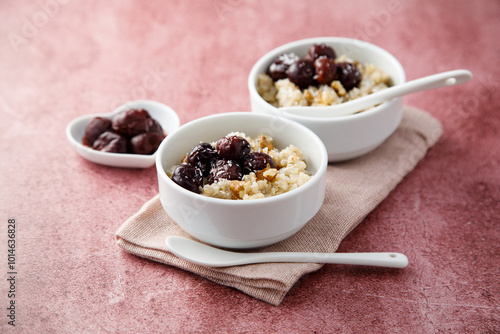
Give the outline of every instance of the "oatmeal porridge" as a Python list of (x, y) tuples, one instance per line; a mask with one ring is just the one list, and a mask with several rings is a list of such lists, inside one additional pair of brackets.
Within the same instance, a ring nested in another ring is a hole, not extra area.
[(198, 144), (181, 160), (181, 164), (171, 168), (166, 174), (176, 183), (189, 190), (206, 196), (224, 199), (239, 199), (243, 200), (264, 198), (282, 194), (297, 188), (309, 181), (311, 177), (302, 153), (296, 146), (290, 145), (281, 150), (273, 146), (273, 140), (270, 136), (262, 135), (252, 138), (241, 132), (232, 132), (215, 142)]
[(343, 55), (337, 56), (332, 48), (324, 44), (315, 44), (310, 47), (308, 54), (303, 59), (292, 53), (284, 54), (277, 57), (269, 67), (267, 72), (259, 75), (257, 83), (257, 91), (264, 100), (276, 107), (301, 106), (325, 106), (338, 104), (380, 91), (393, 85), (389, 75), (372, 64), (362, 64)]

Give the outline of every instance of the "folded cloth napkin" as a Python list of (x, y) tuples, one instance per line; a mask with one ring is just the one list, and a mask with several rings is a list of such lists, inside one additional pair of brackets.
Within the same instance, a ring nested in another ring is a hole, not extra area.
[[(380, 147), (366, 155), (351, 161), (328, 165), (325, 200), (319, 212), (298, 233), (283, 241), (257, 251), (335, 252), (343, 238), (359, 224), (396, 186), (417, 164), (425, 155), (428, 149), (434, 145), (442, 134), (441, 124), (427, 112), (411, 107), (405, 107), (402, 122), (396, 131)], [(139, 256), (187, 270), (220, 284), (236, 288), (251, 296), (274, 305), (279, 305), (286, 294), (302, 275), (321, 269), (322, 265), (314, 263), (268, 263), (220, 268), (213, 268), (192, 264), (176, 257), (168, 251), (165, 242), (166, 236), (175, 235), (191, 238), (164, 212), (158, 194), (122, 225), (116, 233), (116, 242), (126, 251)]]

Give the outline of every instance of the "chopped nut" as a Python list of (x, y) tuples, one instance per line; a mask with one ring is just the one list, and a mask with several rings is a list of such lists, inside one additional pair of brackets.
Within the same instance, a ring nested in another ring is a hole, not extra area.
[(264, 172), (268, 170), (270, 167), (268, 164), (267, 167), (261, 170), (259, 170), (255, 172), (256, 178), (258, 180), (263, 180), (265, 178), (263, 174), (264, 174)]
[(337, 95), (341, 96), (345, 96), (347, 92), (346, 91), (343, 86), (338, 80), (333, 80), (331, 84), (331, 87), (336, 91)]
[(275, 178), (278, 173), (278, 170), (274, 168), (269, 168), (266, 170), (264, 170), (263, 175), (264, 178), (268, 181), (270, 181)]
[(246, 186), (249, 182), (245, 181), (240, 181), (234, 180), (229, 183), (229, 188), (234, 196), (238, 199), (242, 199), (245, 194), (245, 190)]
[(269, 140), (266, 135), (261, 135), (259, 139), (260, 149), (268, 148), (269, 151), (274, 149), (273, 148), (272, 141)]
[(257, 181), (258, 180), (262, 180), (267, 179), (265, 180), (270, 181), (277, 175), (278, 171), (276, 168), (271, 168), (269, 164), (268, 163), (267, 167), (261, 170), (255, 172)]
[(305, 89), (303, 94), (305, 98), (308, 102), (310, 105), (314, 99), (314, 97), (310, 90), (309, 89)]

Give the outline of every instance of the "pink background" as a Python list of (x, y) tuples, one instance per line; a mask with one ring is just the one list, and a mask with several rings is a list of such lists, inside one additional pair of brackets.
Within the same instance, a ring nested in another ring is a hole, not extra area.
[[(2, 0), (0, 14), (0, 213), (0, 275), (0, 333), (89, 333), (274, 332), (297, 333), (488, 333), (499, 332), (499, 272), (500, 170), (499, 166), (500, 86), (499, 54), (500, 8), (499, 1), (413, 1), (409, 0), (351, 1), (253, 1), (231, 0), (201, 1), (26, 1)], [(133, 170), (100, 166), (81, 159), (71, 148), (64, 134), (67, 123), (76, 116), (110, 111), (123, 102), (136, 99), (155, 99), (177, 110), (182, 123), (210, 114), (249, 110), (247, 76), (253, 63), (263, 54), (281, 44), (298, 39), (319, 36), (343, 36), (363, 39), (385, 48), (402, 62), (409, 80), (443, 71), (464, 68), (473, 72), (475, 78), (465, 85), (414, 94), (405, 98), (405, 103), (428, 111), (444, 124), (444, 136), (412, 173), (342, 242), (339, 252), (398, 251), (407, 255), (411, 264), (405, 270), (329, 265), (301, 279), (278, 308), (184, 271), (129, 255), (115, 245), (114, 234), (120, 225), (158, 191), (155, 169)], [(16, 219), (16, 328), (7, 324), (7, 219)]]

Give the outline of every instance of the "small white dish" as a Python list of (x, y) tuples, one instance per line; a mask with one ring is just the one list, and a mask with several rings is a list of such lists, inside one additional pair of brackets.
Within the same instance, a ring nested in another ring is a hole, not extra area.
[(131, 168), (147, 168), (153, 166), (155, 163), (156, 152), (150, 155), (133, 154), (113, 153), (98, 151), (86, 146), (82, 144), (82, 138), (87, 124), (93, 117), (105, 117), (110, 119), (117, 114), (123, 111), (135, 108), (145, 109), (162, 127), (167, 136), (174, 132), (180, 125), (179, 117), (173, 109), (159, 102), (148, 100), (138, 100), (125, 103), (110, 113), (92, 114), (79, 117), (71, 121), (66, 128), (66, 135), (71, 145), (79, 155), (88, 160), (95, 163), (114, 167)]

